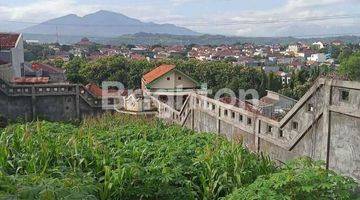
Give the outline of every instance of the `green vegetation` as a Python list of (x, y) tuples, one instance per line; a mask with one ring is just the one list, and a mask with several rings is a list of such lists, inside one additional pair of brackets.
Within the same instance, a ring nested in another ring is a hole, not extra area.
[(347, 55), (343, 55), (341, 64), (339, 70), (340, 74), (345, 75), (351, 79), (351, 80), (360, 81), (360, 52), (356, 52), (351, 54), (351, 53)]
[[(310, 199), (315, 194), (320, 197), (327, 197), (334, 199), (350, 199), (349, 194), (356, 186), (352, 180), (337, 175), (307, 161), (299, 163), (304, 163), (302, 168), (288, 166), (283, 169), (279, 169), (266, 157), (251, 153), (237, 144), (229, 142), (224, 138), (208, 133), (198, 133), (176, 126), (166, 126), (162, 122), (126, 116), (106, 115), (100, 118), (87, 119), (78, 125), (63, 123), (54, 123), (39, 121), (31, 123), (10, 125), (0, 132), (0, 199), (210, 199), (219, 199), (235, 192), (229, 199), (246, 199), (259, 189), (259, 197), (254, 199), (267, 199), (265, 195), (269, 194), (275, 197), (293, 197), (305, 199)], [(299, 196), (301, 191), (307, 191), (308, 195)], [(305, 186), (299, 188), (300, 184)]]
[(320, 200), (337, 199), (356, 199), (360, 197), (354, 190), (358, 185), (350, 179), (336, 175), (334, 172), (326, 170), (321, 163), (316, 163), (307, 158), (302, 158), (288, 163), (278, 172), (272, 174), (259, 177), (255, 182), (234, 192), (234, 193), (228, 196), (227, 200), (237, 200), (241, 199), (252, 200), (266, 199), (269, 200), (306, 199), (316, 199)]
[(217, 199), (230, 193), (234, 188), (249, 184), (255, 180), (257, 176), (273, 172), (275, 168), (267, 158), (250, 153), (238, 145), (228, 142), (227, 140), (211, 134), (195, 134), (191, 131), (175, 126), (166, 126), (160, 122), (147, 122), (143, 119), (137, 119), (126, 117), (116, 117), (108, 115), (102, 118), (85, 120), (80, 126), (61, 123), (37, 122), (26, 124), (18, 124), (12, 125), (2, 131), (0, 138), (0, 194), (5, 198), (36, 199), (75, 199), (205, 199)]
[(141, 84), (141, 78), (143, 74), (161, 64), (175, 64), (178, 68), (198, 81), (202, 83), (207, 83), (208, 88), (213, 90), (213, 96), (219, 89), (226, 88), (231, 88), (237, 95), (239, 89), (257, 89), (261, 95), (265, 94), (266, 89), (278, 89), (281, 82), (280, 78), (277, 76), (273, 76), (269, 77), (265, 72), (260, 69), (235, 66), (228, 62), (217, 61), (209, 62), (205, 62), (191, 59), (189, 60), (171, 59), (158, 62), (138, 61), (130, 60), (120, 56), (113, 56), (99, 59), (95, 61), (86, 61), (85, 59), (75, 58), (66, 64), (68, 81), (86, 84), (90, 82), (101, 85), (102, 81), (118, 81), (124, 84), (127, 89), (139, 88)]

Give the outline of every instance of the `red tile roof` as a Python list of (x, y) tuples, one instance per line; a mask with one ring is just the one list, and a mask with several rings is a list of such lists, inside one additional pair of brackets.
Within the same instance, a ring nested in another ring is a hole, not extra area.
[(131, 59), (139, 61), (147, 59), (145, 57), (139, 54), (132, 54), (131, 57)]
[(49, 82), (49, 77), (16, 77), (10, 82), (17, 84), (45, 84)]
[(20, 35), (18, 34), (1, 33), (0, 34), (0, 49), (10, 49), (15, 47), (16, 45), (16, 43)]
[(175, 68), (175, 65), (160, 65), (160, 66), (154, 69), (143, 76), (143, 80), (148, 84), (152, 82), (165, 74), (169, 72)]
[[(103, 95), (103, 89), (98, 86), (98, 85), (91, 83), (90, 83), (85, 86), (93, 95), (94, 95), (98, 97), (102, 97)], [(118, 91), (118, 90), (113, 89), (109, 89), (108, 91), (109, 95), (116, 96)], [(121, 96), (127, 96), (127, 90), (124, 90), (121, 94)]]
[(31, 67), (33, 70), (37, 71), (41, 70), (51, 73), (64, 73), (64, 69), (59, 68), (45, 64), (39, 63), (33, 63)]

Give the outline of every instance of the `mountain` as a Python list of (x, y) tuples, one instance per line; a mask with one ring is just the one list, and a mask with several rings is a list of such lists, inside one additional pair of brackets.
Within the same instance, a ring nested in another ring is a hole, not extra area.
[(21, 33), (34, 34), (55, 35), (57, 34), (61, 36), (86, 36), (109, 37), (115, 37), (127, 34), (133, 34), (141, 32), (159, 34), (186, 35), (198, 35), (198, 33), (186, 28), (176, 26), (172, 24), (158, 24), (151, 22), (145, 22), (132, 18), (126, 16), (122, 14), (103, 10), (80, 17), (74, 14), (68, 15), (50, 20), (42, 23), (22, 30)]

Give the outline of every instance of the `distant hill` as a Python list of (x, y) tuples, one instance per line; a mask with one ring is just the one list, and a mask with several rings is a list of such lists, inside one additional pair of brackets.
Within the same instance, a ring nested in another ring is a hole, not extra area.
[(109, 44), (119, 45), (120, 44), (135, 44), (153, 45), (157, 44), (166, 45), (174, 45), (178, 44), (185, 45), (193, 44), (208, 45), (213, 45), (230, 44), (243, 43), (266, 44), (287, 44), (299, 42), (310, 43), (316, 42), (320, 41), (329, 43), (335, 40), (340, 40), (346, 43), (360, 44), (360, 36), (341, 36), (337, 37), (315, 38), (306, 38), (284, 37), (240, 37), (234, 36), (212, 35), (187, 36), (181, 35), (158, 34), (140, 33), (136, 34), (128, 35), (124, 35), (117, 38), (111, 39), (99, 39), (98, 41), (102, 43)]
[(172, 24), (158, 24), (150, 22), (143, 22), (137, 19), (131, 18), (119, 13), (102, 10), (82, 17), (72, 14), (47, 21), (42, 23), (22, 30), (21, 32), (29, 34), (57, 35), (57, 33), (61, 36), (86, 36), (109, 37), (115, 37), (127, 34), (133, 34), (141, 32), (162, 34), (183, 35), (199, 35), (198, 33), (186, 28), (176, 26)]
[[(90, 40), (99, 43), (104, 44), (119, 45), (123, 44), (144, 45), (154, 45), (158, 44), (165, 45), (188, 45), (192, 44), (207, 45), (213, 45), (230, 44), (243, 43), (266, 44), (289, 44), (298, 42), (311, 43), (320, 41), (324, 42), (329, 43), (335, 40), (340, 40), (346, 43), (360, 44), (360, 36), (342, 36), (334, 37), (312, 38), (279, 37), (238, 37), (234, 36), (212, 35), (180, 35), (160, 34), (138, 33), (135, 34), (130, 34), (117, 37), (89, 37)], [(56, 35), (30, 34), (24, 34), (24, 38), (27, 39), (38, 40), (43, 43), (52, 43), (56, 41)], [(64, 36), (64, 35), (60, 37), (60, 43), (65, 44), (73, 44), (81, 40), (82, 36)]]

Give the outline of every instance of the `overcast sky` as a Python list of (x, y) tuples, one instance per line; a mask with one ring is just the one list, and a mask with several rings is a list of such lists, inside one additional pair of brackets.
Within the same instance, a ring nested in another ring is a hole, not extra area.
[[(355, 34), (360, 35), (360, 0), (242, 0), (0, 0), (0, 30), (9, 30), (25, 25), (6, 21), (41, 22), (68, 14), (75, 14), (82, 16), (101, 9), (119, 12), (128, 16), (139, 19), (143, 21), (151, 21), (159, 23), (170, 23), (186, 27), (199, 32), (204, 33), (249, 36), (279, 36), (284, 35), (329, 34)], [(342, 18), (340, 19), (323, 20), (324, 16), (332, 18)], [(303, 21), (310, 18), (322, 19), (321, 20)]]

